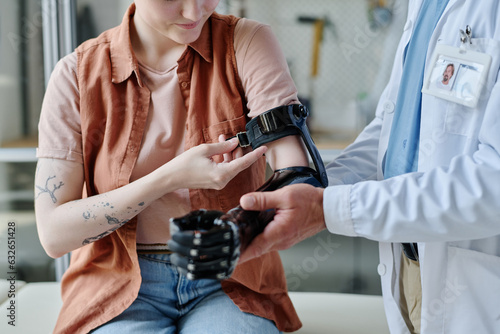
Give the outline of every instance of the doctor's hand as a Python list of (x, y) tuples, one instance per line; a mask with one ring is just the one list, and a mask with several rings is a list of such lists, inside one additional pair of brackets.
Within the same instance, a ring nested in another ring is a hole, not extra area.
[(273, 220), (266, 227), (263, 232), (256, 237), (242, 254), (240, 258), (240, 263), (247, 261), (271, 251), (275, 251), (287, 249), (301, 241), (318, 233), (326, 228), (323, 211), (323, 193), (324, 189), (305, 184), (296, 184), (284, 187), (275, 191), (267, 192), (255, 192), (244, 195), (240, 200), (240, 205), (246, 210), (252, 210), (261, 211), (269, 209), (276, 209), (276, 213)]
[(177, 183), (177, 188), (204, 189), (212, 189), (219, 190), (223, 188), (239, 173), (249, 167), (260, 158), (261, 158), (268, 148), (264, 146), (229, 160), (220, 159), (225, 155), (231, 154), (238, 146), (238, 140), (235, 138), (227, 141), (217, 143), (203, 144), (199, 145), (188, 150), (167, 163), (170, 177), (173, 178), (173, 184)]

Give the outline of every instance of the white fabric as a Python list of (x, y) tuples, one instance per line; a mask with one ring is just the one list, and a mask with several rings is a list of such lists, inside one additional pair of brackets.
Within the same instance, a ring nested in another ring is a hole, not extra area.
[(383, 180), (381, 165), (386, 151), (401, 74), (403, 53), (413, 31), (422, 0), (410, 1), (408, 19), (396, 55), (390, 80), (380, 99), (374, 120), (361, 134), (328, 168), (331, 185), (345, 184), (340, 187), (330, 187), (325, 192), (324, 203), (327, 226), (332, 233), (361, 236), (380, 241), (380, 266), (385, 307), (392, 333), (406, 333), (407, 329), (399, 311), (398, 280), (400, 249), (399, 242), (418, 242), (421, 264), (422, 292), (422, 333), (500, 333), (500, 203), (500, 85), (497, 80), (500, 64), (500, 6), (498, 1), (488, 0), (483, 1), (451, 0), (436, 27), (427, 52), (427, 69), (436, 44), (460, 46), (459, 29), (465, 30), (466, 24), (472, 27), (473, 43), (479, 51), (492, 55), (492, 62), (478, 106), (473, 109), (424, 94), (422, 101), (422, 117), (418, 172)]
[[(318, 292), (290, 292), (290, 296), (296, 308), (298, 314), (303, 324), (303, 328), (293, 333), (302, 334), (338, 333), (347, 334), (364, 334), (368, 333), (389, 334), (381, 296), (376, 296)], [(25, 283), (21, 281), (16, 292), (16, 327), (10, 326), (7, 322), (8, 318), (3, 319), (0, 323), (0, 333), (28, 333), (47, 334), (52, 333), (62, 303), (60, 295), (60, 282)], [(0, 306), (2, 310), (6, 310), (10, 301), (5, 301)]]
[(319, 292), (289, 292), (289, 295), (304, 326), (294, 333), (301, 334), (325, 334), (329, 333), (350, 334), (365, 334), (369, 333), (380, 334), (388, 334), (389, 332), (384, 312), (382, 296), (377, 296), (335, 293)]
[[(58, 314), (62, 304), (59, 282), (41, 282), (37, 283), (29, 283), (17, 289), (15, 299), (5, 301), (0, 306), (4, 313), (0, 322), (0, 333), (18, 334), (28, 334), (32, 333), (43, 334), (48, 334), (53, 332)], [(11, 300), (15, 300), (15, 326), (9, 325), (10, 318), (5, 316), (7, 309), (10, 305)]]
[[(16, 293), (19, 288), (23, 287), (26, 283), (26, 282), (17, 280), (13, 280), (11, 281), (8, 274), (5, 279), (0, 280), (0, 303), (2, 303), (6, 301), (7, 300), (12, 299), (12, 293)], [(4, 267), (6, 268), (1, 268), (6, 272), (8, 272), (8, 267)]]

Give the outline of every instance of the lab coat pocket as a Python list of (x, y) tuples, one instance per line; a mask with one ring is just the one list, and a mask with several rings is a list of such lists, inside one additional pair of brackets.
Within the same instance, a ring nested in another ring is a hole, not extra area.
[[(500, 257), (472, 250), (449, 246), (448, 251), (448, 261), (446, 285), (445, 289), (441, 295), (441, 306), (444, 311), (445, 327), (444, 333), (500, 333), (500, 306), (499, 302), (500, 294)], [(476, 322), (470, 319), (479, 320)]]
[(446, 133), (468, 136), (471, 130), (475, 128), (472, 123), (474, 116), (474, 109), (455, 103), (449, 103), (446, 109), (445, 130)]
[(476, 38), (471, 40), (475, 51), (487, 54), (491, 56), (492, 60), (485, 81), (478, 83), (482, 86), (480, 92), (476, 108), (472, 108), (453, 102), (449, 103), (446, 110), (445, 129), (446, 133), (461, 135), (469, 137), (474, 135), (473, 129), (479, 129), (479, 125), (482, 120), (483, 112), (490, 96), (493, 87), (497, 79), (500, 65), (500, 42), (492, 39), (480, 38)]

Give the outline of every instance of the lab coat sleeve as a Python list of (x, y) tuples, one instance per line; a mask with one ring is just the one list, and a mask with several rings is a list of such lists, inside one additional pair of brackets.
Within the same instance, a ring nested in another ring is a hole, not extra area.
[(415, 172), (380, 181), (366, 181), (350, 185), (332, 186), (325, 190), (323, 202), (326, 224), (330, 232), (344, 235), (365, 237), (372, 240), (392, 242), (424, 242), (470, 240), (500, 235), (500, 146), (500, 85), (498, 81), (493, 87), (478, 136), (479, 144), (474, 154), (455, 156), (447, 167), (436, 167), (425, 172)]
[(354, 184), (361, 181), (372, 180), (377, 180), (378, 167), (377, 164), (384, 113), (383, 101), (388, 98), (390, 84), (387, 84), (379, 100), (374, 119), (366, 126), (353, 143), (346, 147), (337, 158), (326, 166), (329, 181), (329, 185), (341, 185)]
[(377, 116), (360, 134), (355, 141), (351, 144), (332, 162), (326, 166), (330, 185), (351, 184), (366, 180), (375, 180), (377, 177), (377, 160), (380, 131), (382, 122), (381, 118)]

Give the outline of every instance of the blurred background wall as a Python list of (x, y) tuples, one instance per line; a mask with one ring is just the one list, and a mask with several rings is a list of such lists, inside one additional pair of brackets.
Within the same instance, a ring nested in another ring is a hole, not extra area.
[[(301, 101), (309, 106), (312, 115), (309, 124), (314, 138), (327, 162), (353, 139), (373, 117), (376, 103), (388, 79), (393, 63), (393, 56), (406, 19), (407, 0), (221, 0), (218, 12), (247, 17), (270, 25), (278, 38), (299, 91)], [(16, 222), (19, 278), (26, 281), (43, 281), (56, 279), (53, 260), (46, 256), (38, 241), (33, 208), (33, 182), (36, 163), (37, 125), (45, 87), (55, 55), (55, 61), (75, 47), (66, 45), (51, 53), (47, 46), (56, 39), (73, 38), (75, 45), (119, 24), (131, 0), (5, 0), (0, 3), (0, 114), (0, 278), (7, 276), (6, 244), (8, 222)], [(378, 263), (377, 243), (364, 239), (335, 236), (324, 232), (288, 250), (281, 252), (290, 289), (304, 291), (337, 291), (355, 293), (380, 294), (379, 279), (376, 270)], [(56, 9), (71, 8), (70, 13), (63, 18), (47, 10), (46, 3), (53, 3)], [(56, 32), (48, 34), (47, 23), (52, 24)], [(72, 22), (66, 26), (64, 19)]]

